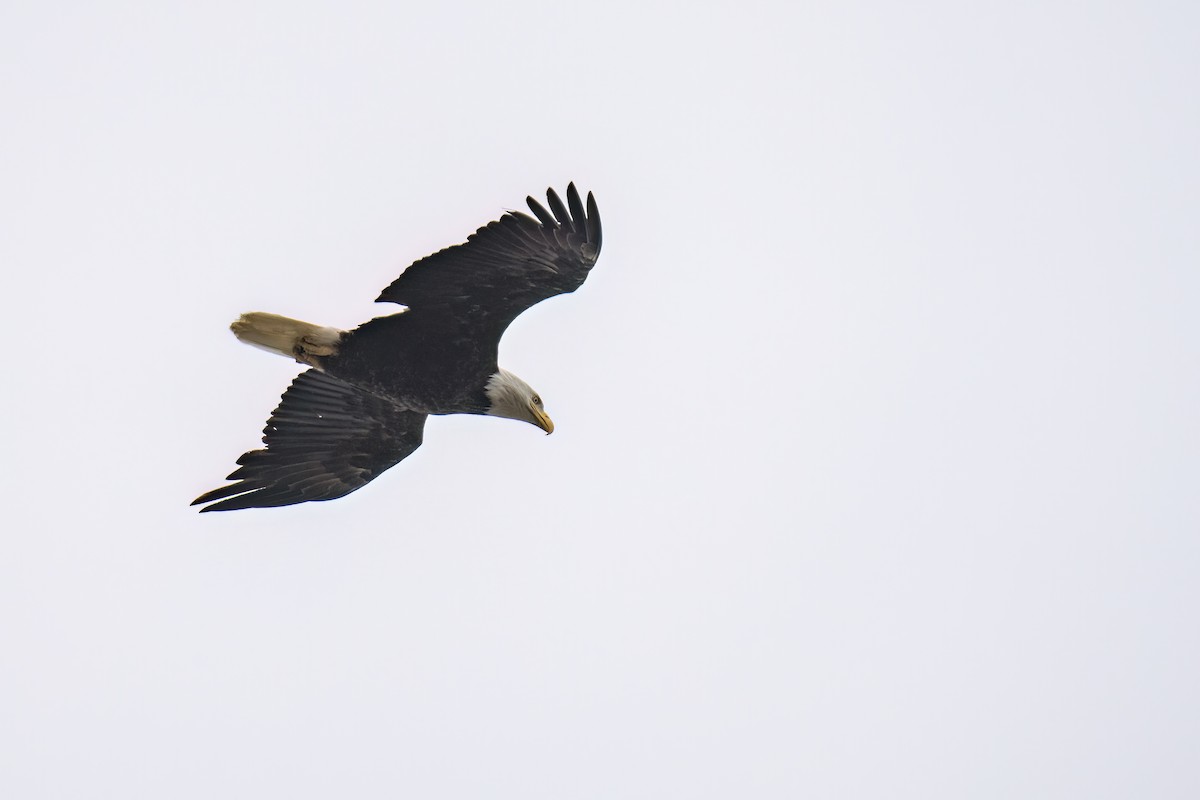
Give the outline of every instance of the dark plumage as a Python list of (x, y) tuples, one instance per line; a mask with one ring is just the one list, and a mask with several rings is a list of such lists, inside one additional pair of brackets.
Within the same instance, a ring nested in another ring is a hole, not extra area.
[(526, 199), (534, 217), (514, 211), (478, 230), (464, 242), (412, 263), (376, 300), (407, 306), (403, 312), (370, 320), (349, 333), (259, 312), (244, 315), (231, 326), (241, 340), (290, 357), (313, 368), (297, 376), (264, 428), (265, 448), (244, 453), (229, 479), (236, 481), (200, 496), (192, 504), (208, 504), (202, 512), (276, 506), (341, 497), (361, 487), (420, 447), (426, 415), (455, 413), (488, 414), (527, 421), (549, 432), (554, 430), (540, 398), (525, 382), (497, 366), (498, 342), (510, 323), (523, 311), (544, 299), (579, 288), (599, 256), (602, 236), (598, 209), (590, 192), (585, 205), (572, 183), (565, 204), (552, 189), (547, 192), (549, 211), (531, 197)]

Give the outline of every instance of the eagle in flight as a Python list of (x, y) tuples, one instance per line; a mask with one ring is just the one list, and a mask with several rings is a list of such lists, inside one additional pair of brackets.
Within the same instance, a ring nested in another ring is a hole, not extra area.
[(355, 491), (414, 452), (420, 446), (427, 417), (432, 414), (481, 414), (526, 421), (549, 433), (555, 429), (541, 398), (524, 380), (498, 366), (498, 344), (505, 330), (519, 314), (542, 300), (580, 288), (598, 258), (602, 242), (600, 217), (591, 192), (584, 203), (573, 183), (567, 187), (566, 204), (552, 188), (547, 191), (547, 208), (531, 197), (526, 199), (533, 216), (513, 211), (477, 230), (464, 242), (412, 263), (376, 300), (405, 306), (399, 313), (373, 319), (348, 332), (262, 312), (245, 313), (230, 326), (239, 340), (294, 359), (310, 368), (293, 380), (266, 424), (262, 447), (242, 454), (228, 483), (193, 500), (204, 512), (280, 506), (335, 499)]

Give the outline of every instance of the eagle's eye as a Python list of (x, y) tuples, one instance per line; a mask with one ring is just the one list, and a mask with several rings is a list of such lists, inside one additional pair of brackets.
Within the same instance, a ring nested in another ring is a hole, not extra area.
[(535, 405), (540, 407), (542, 405), (542, 401), (540, 397), (535, 394), (532, 398), (532, 403)]

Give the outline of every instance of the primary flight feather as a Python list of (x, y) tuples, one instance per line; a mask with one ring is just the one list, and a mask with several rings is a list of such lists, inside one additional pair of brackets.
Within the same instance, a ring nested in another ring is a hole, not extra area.
[(241, 341), (287, 356), (310, 367), (293, 381), (264, 428), (264, 448), (243, 453), (228, 483), (195, 499), (205, 512), (279, 506), (337, 498), (355, 491), (419, 448), (428, 414), (482, 414), (522, 420), (552, 433), (553, 425), (538, 394), (525, 381), (498, 366), (498, 344), (506, 328), (520, 313), (544, 299), (579, 288), (596, 262), (601, 248), (601, 224), (595, 200), (589, 192), (585, 204), (573, 184), (568, 185), (565, 204), (553, 188), (546, 191), (549, 210), (531, 197), (526, 199), (533, 216), (513, 211), (477, 230), (467, 241), (412, 263), (376, 300), (406, 306), (397, 314), (373, 319), (349, 332), (260, 312), (244, 314), (230, 326)]

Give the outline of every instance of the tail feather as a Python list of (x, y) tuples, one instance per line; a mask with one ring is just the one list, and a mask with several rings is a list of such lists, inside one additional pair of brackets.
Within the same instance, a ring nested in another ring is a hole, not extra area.
[(242, 315), (230, 325), (231, 330), (240, 341), (294, 359), (300, 363), (319, 367), (321, 358), (336, 355), (344, 331), (331, 327), (321, 326), (265, 312), (251, 312)]

